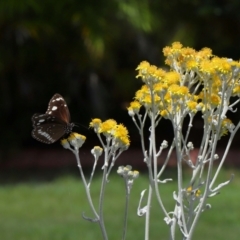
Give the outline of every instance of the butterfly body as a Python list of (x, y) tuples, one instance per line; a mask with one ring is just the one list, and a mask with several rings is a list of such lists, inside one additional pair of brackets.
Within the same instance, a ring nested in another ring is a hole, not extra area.
[(70, 123), (70, 114), (66, 103), (63, 97), (59, 94), (55, 94), (51, 99), (49, 103), (48, 108), (45, 114), (39, 114), (37, 113), (33, 115), (32, 120), (33, 124), (32, 137), (41, 142), (48, 144), (54, 143), (55, 142), (66, 134), (71, 133), (74, 126), (74, 123)]

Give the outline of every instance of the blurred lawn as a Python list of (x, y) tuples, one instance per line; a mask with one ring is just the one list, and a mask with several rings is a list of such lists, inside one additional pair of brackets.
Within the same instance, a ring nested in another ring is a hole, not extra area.
[[(64, 176), (51, 182), (32, 182), (17, 184), (8, 184), (0, 185), (0, 239), (5, 240), (74, 240), (78, 239), (89, 240), (102, 239), (98, 224), (84, 221), (81, 216), (83, 211), (86, 216), (93, 217), (87, 204), (82, 183), (79, 177), (68, 176)], [(229, 179), (231, 173), (235, 172), (235, 179), (230, 185), (221, 190), (221, 194), (207, 201), (212, 204), (212, 209), (204, 213), (200, 219), (200, 223), (194, 236), (194, 240), (211, 239), (225, 240), (228, 239), (235, 240), (239, 239), (240, 233), (239, 223), (240, 219), (240, 213), (239, 209), (240, 195), (239, 191), (240, 185), (240, 179), (239, 170), (224, 170), (219, 179), (225, 181)], [(105, 221), (110, 240), (117, 240), (121, 239), (121, 232), (123, 216), (124, 196), (124, 187), (123, 180), (117, 176), (110, 176), (110, 181), (107, 187), (105, 205)], [(140, 192), (147, 187), (147, 175), (141, 175), (134, 184), (130, 201), (130, 208), (127, 239), (144, 239), (144, 218), (136, 217), (136, 211)], [(163, 220), (163, 215), (154, 202), (152, 208), (151, 235), (151, 239), (168, 239), (168, 229)], [(170, 211), (173, 204), (172, 193), (175, 189), (176, 182), (162, 185), (162, 194), (165, 203)], [(100, 178), (96, 177), (91, 188), (93, 197), (97, 199), (100, 182)], [(176, 176), (175, 170), (171, 175)]]

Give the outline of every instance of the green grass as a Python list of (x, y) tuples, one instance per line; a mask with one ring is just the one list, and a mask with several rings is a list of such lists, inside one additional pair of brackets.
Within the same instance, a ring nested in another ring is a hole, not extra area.
[[(93, 216), (87, 204), (82, 183), (79, 177), (68, 176), (64, 176), (51, 182), (34, 183), (8, 184), (0, 185), (0, 239), (5, 240), (72, 240), (81, 239), (86, 240), (101, 239), (101, 233), (97, 224), (88, 222), (82, 219), (81, 215), (83, 211), (86, 216), (92, 217)], [(231, 172), (235, 172), (235, 179), (231, 184), (221, 190), (221, 194), (209, 199), (212, 209), (203, 213), (193, 239), (198, 240), (206, 239), (231, 240), (239, 239), (240, 231), (239, 225), (240, 217), (239, 205), (240, 199), (240, 178), (238, 170), (224, 170), (220, 178), (223, 181), (229, 179)], [(110, 240), (117, 240), (121, 239), (121, 233), (123, 216), (124, 198), (124, 187), (123, 180), (117, 176), (110, 176), (110, 181), (107, 187), (105, 203), (105, 221)], [(147, 187), (147, 177), (141, 174), (134, 184), (130, 201), (130, 206), (127, 239), (144, 239), (144, 218), (139, 218), (136, 214), (140, 192)], [(168, 239), (168, 228), (163, 220), (163, 215), (154, 201), (152, 208), (151, 233), (151, 239)], [(175, 182), (162, 185), (162, 195), (165, 203), (170, 211), (174, 203), (172, 199), (172, 193), (175, 189)], [(96, 177), (91, 187), (93, 197), (97, 199), (100, 182), (100, 178)]]

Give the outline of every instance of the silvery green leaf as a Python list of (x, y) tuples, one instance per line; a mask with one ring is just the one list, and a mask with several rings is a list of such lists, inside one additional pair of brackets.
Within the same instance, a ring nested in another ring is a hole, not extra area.
[(166, 183), (170, 181), (172, 181), (172, 179), (168, 178), (170, 179), (158, 180), (159, 183)]
[(173, 219), (169, 217), (165, 217), (164, 220), (168, 226), (169, 225), (173, 222)]
[(221, 192), (213, 192), (213, 193), (208, 195), (208, 197), (212, 197), (219, 194)]
[(146, 214), (147, 210), (147, 206), (146, 206), (142, 208), (141, 207), (142, 200), (144, 196), (146, 189), (142, 191), (141, 194), (138, 207), (137, 211), (137, 215), (140, 216), (142, 216)]
[(176, 201), (179, 206), (180, 204), (180, 202), (177, 195), (175, 191), (173, 193), (173, 197), (175, 201)]
[(234, 176), (234, 174), (231, 174), (231, 178), (227, 181), (220, 184), (214, 189), (210, 190), (213, 192), (217, 191), (223, 187), (227, 185), (233, 180)]
[(86, 217), (83, 211), (82, 215), (83, 219), (84, 219), (91, 222), (98, 222), (99, 220), (99, 218), (94, 218)]

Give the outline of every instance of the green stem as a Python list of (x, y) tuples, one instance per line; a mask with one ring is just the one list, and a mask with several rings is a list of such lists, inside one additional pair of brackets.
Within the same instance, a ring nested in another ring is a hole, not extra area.
[(227, 146), (221, 161), (212, 180), (210, 184), (210, 188), (212, 187), (215, 182), (218, 175), (220, 171), (225, 160), (228, 153), (234, 137), (240, 126), (240, 121), (237, 126), (235, 128), (233, 132), (231, 133)]
[(104, 163), (103, 176), (101, 186), (99, 201), (99, 222), (101, 229), (104, 240), (108, 240), (108, 236), (107, 235), (105, 226), (104, 222), (103, 213), (103, 208), (104, 196), (105, 190), (107, 179), (107, 166), (105, 164), (106, 160), (108, 157), (108, 155), (106, 149), (105, 150), (105, 159)]
[(205, 204), (206, 200), (208, 196), (210, 183), (211, 183), (211, 177), (213, 165), (214, 154), (215, 154), (217, 144), (218, 138), (217, 140), (218, 134), (215, 134), (214, 138), (212, 151), (211, 154), (211, 159), (209, 163), (208, 171), (206, 180), (205, 189), (202, 199), (195, 217), (194, 219), (188, 235), (187, 240), (191, 240), (192, 238), (193, 233), (195, 229), (201, 213), (202, 213), (202, 210)]
[(125, 240), (126, 238), (127, 228), (127, 224), (128, 212), (129, 206), (130, 190), (128, 188), (128, 181), (129, 180), (125, 179), (125, 183), (126, 199), (126, 203), (125, 207), (124, 220), (123, 229), (123, 233), (122, 240)]
[(72, 152), (73, 152), (75, 156), (77, 161), (77, 165), (79, 169), (80, 174), (84, 185), (87, 196), (88, 201), (93, 212), (96, 218), (99, 219), (99, 217), (97, 213), (93, 204), (92, 199), (90, 194), (90, 190), (87, 184), (82, 168), (80, 162), (79, 154), (77, 150), (72, 150)]
[(149, 236), (150, 222), (150, 209), (152, 198), (152, 188), (150, 184), (149, 187), (148, 195), (147, 206), (146, 214), (145, 223), (145, 238), (143, 239), (148, 240), (149, 240)]
[(181, 213), (181, 217), (183, 228), (185, 233), (187, 233), (186, 221), (185, 219), (183, 202), (182, 191), (183, 188), (182, 183), (183, 176), (182, 175), (182, 166), (181, 141), (181, 132), (177, 129), (177, 125), (175, 126), (174, 127), (174, 134), (176, 141), (176, 146), (175, 144), (176, 150), (177, 160), (178, 178), (178, 200), (180, 205)]

